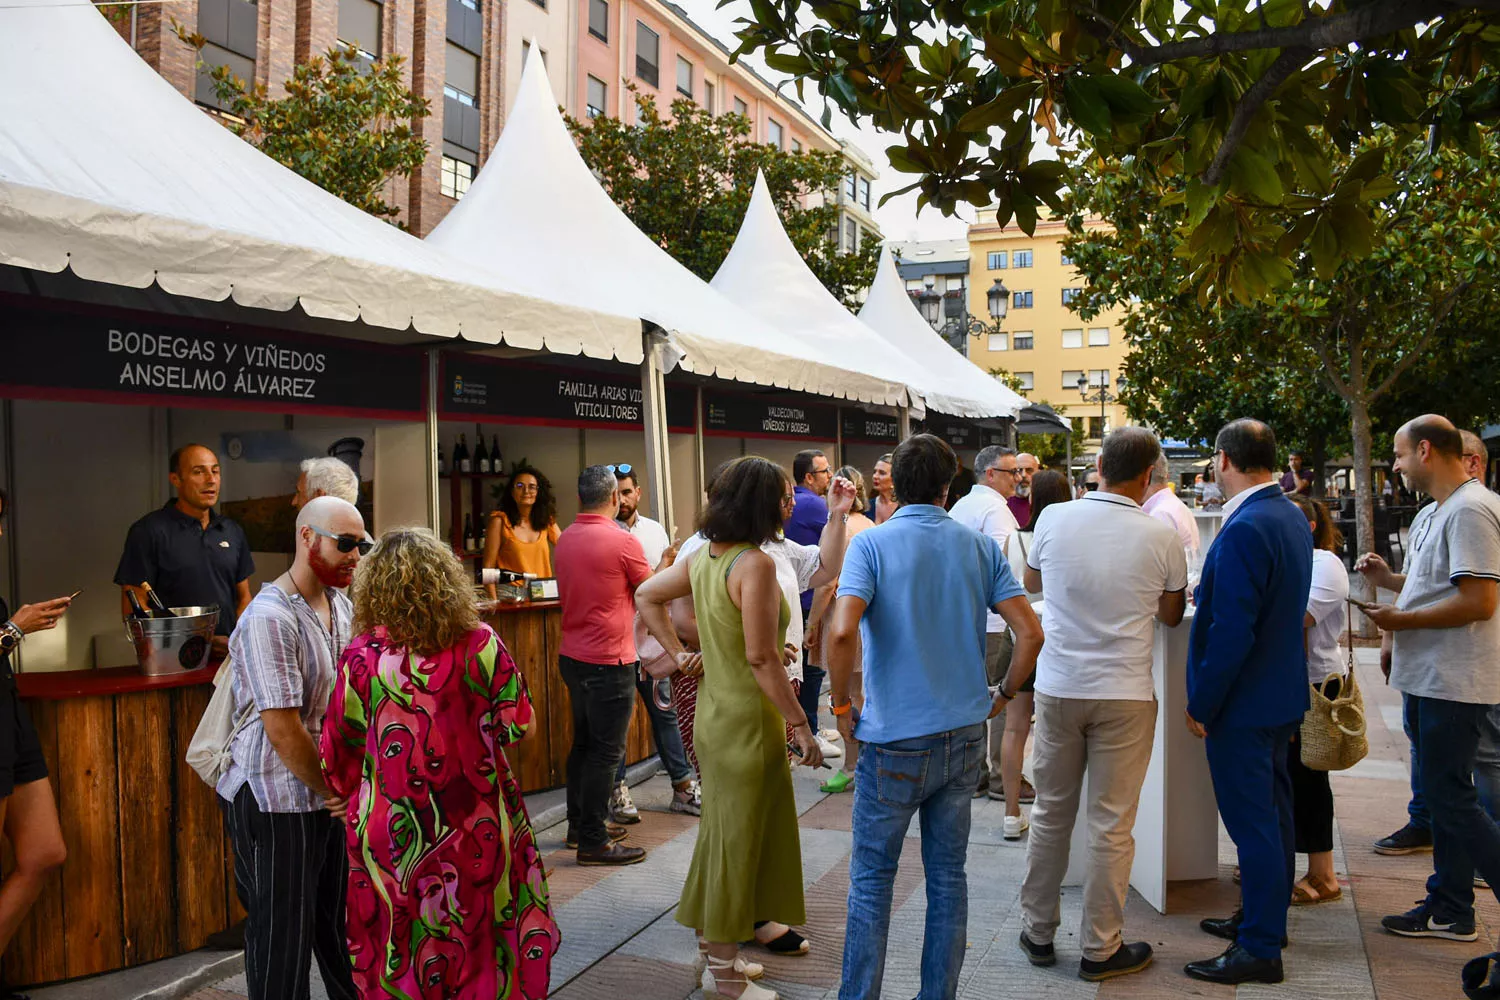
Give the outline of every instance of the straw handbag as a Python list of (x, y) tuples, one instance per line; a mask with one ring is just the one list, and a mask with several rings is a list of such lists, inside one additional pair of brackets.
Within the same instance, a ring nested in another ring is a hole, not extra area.
[[(1331, 672), (1321, 684), (1311, 685), (1311, 706), (1304, 716), (1300, 732), (1301, 762), (1310, 769), (1326, 771), (1342, 770), (1352, 767), (1368, 754), (1364, 706), (1355, 671), (1352, 642), (1352, 616), (1346, 604), (1346, 615), (1349, 623), (1348, 670), (1346, 678)], [(1339, 682), (1338, 694), (1332, 697), (1327, 694), (1330, 682)]]

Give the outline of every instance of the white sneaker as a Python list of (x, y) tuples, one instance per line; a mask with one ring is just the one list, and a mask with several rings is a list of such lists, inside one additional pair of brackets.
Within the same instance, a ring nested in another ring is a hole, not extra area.
[(610, 814), (613, 821), (619, 824), (634, 824), (640, 822), (639, 812), (634, 804), (627, 783), (619, 782), (611, 794), (610, 807)]
[(1029, 828), (1029, 823), (1024, 816), (1005, 816), (1003, 827), (1003, 839), (1011, 841), (1019, 840)]
[(670, 810), (675, 813), (683, 813), (695, 816), (701, 816), (701, 789), (698, 780), (692, 780), (684, 790), (675, 790), (671, 801)]
[(818, 732), (818, 736), (825, 741), (831, 743), (841, 742), (842, 737), (837, 729), (823, 729)]
[(828, 741), (821, 736), (817, 736), (817, 744), (824, 759), (830, 760), (835, 759), (839, 759), (843, 757), (843, 752), (842, 748)]

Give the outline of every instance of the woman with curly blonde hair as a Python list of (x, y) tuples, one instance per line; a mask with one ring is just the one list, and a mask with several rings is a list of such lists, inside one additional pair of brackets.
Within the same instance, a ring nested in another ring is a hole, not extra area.
[(502, 748), (522, 738), (534, 715), (522, 676), (496, 634), (478, 618), (471, 582), (451, 549), (425, 528), (387, 531), (360, 564), (353, 583), (355, 637), (341, 658), (320, 742), (327, 784), (348, 801), (346, 824), (350, 870), (347, 935), (354, 978), (362, 997), (456, 996), (502, 1000), (540, 1000), (546, 996), (560, 932), (551, 915), (546, 877), (522, 797)]

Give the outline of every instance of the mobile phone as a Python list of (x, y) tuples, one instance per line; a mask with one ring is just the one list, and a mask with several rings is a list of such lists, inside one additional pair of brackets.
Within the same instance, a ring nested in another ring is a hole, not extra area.
[(1362, 610), (1367, 610), (1375, 605), (1369, 602), (1365, 602), (1351, 597), (1346, 599), (1349, 604), (1361, 609)]
[(68, 598), (69, 601), (75, 599), (78, 595), (82, 593), (82, 588), (72, 593)]
[[(800, 748), (790, 741), (787, 744), (788, 751), (799, 759), (804, 756)], [(832, 766), (826, 760), (819, 765), (820, 768), (831, 769)]]

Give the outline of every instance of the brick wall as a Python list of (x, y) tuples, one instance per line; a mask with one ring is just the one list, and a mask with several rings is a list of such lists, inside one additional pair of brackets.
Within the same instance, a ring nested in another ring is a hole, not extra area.
[(413, 90), (430, 102), (431, 115), (413, 122), (414, 131), (428, 142), (427, 155), (421, 168), (408, 179), (407, 201), (411, 207), (406, 221), (413, 234), (424, 236), (433, 229), (453, 202), (439, 193), (442, 139), (443, 82), (445, 69), (446, 19), (446, 0), (413, 0), (414, 31), (410, 65)]

